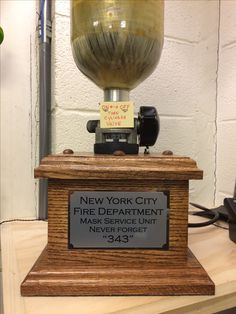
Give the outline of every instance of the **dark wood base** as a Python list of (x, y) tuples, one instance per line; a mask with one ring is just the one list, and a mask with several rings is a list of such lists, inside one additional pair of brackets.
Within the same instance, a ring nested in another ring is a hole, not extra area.
[(126, 268), (124, 259), (124, 267), (106, 267), (92, 266), (86, 267), (76, 266), (76, 262), (72, 265), (63, 261), (59, 264), (48, 260), (47, 246), (21, 285), (21, 292), (22, 296), (79, 296), (134, 295), (213, 295), (215, 291), (215, 286), (204, 269), (189, 249), (188, 252), (188, 259), (186, 264), (182, 265), (165, 265), (155, 268), (148, 266), (142, 265), (131, 268)]

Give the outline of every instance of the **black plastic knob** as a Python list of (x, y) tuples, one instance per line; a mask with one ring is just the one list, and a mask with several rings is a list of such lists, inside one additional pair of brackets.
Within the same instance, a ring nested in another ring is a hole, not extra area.
[(87, 131), (90, 133), (95, 133), (96, 131), (97, 125), (98, 127), (99, 120), (89, 120), (87, 123)]
[(140, 109), (138, 117), (139, 123), (138, 133), (139, 135), (139, 146), (153, 146), (155, 143), (157, 139), (159, 132), (160, 126), (159, 117), (157, 111), (155, 107), (147, 106), (141, 106)]

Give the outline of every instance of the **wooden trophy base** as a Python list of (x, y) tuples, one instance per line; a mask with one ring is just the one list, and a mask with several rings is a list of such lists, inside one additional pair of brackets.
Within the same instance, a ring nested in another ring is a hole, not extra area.
[(189, 249), (186, 265), (160, 265), (155, 268), (149, 266), (145, 267), (136, 265), (132, 268), (122, 267), (99, 267), (99, 265), (91, 267), (78, 267), (74, 261), (74, 264), (62, 262), (59, 264), (48, 261), (48, 252), (46, 247), (21, 285), (21, 296), (99, 296), (112, 295), (116, 296), (127, 295), (205, 295), (213, 295), (215, 290), (214, 284), (209, 277), (204, 269)]
[[(21, 292), (23, 296), (51, 296), (74, 295), (82, 296), (109, 295), (209, 295), (214, 294), (214, 285), (201, 265), (187, 247), (188, 231), (188, 209), (189, 179), (202, 179), (202, 171), (198, 169), (196, 163), (188, 157), (168, 156), (155, 154), (151, 155), (119, 156), (107, 155), (79, 154), (67, 155), (46, 156), (35, 171), (35, 177), (48, 178), (48, 242), (47, 246), (21, 285)], [(128, 208), (116, 215), (117, 209)], [(120, 231), (119, 225), (123, 227), (125, 231)], [(114, 199), (115, 203), (110, 203), (109, 199)], [(106, 223), (103, 212), (106, 212)], [(125, 223), (123, 218), (128, 218)]]

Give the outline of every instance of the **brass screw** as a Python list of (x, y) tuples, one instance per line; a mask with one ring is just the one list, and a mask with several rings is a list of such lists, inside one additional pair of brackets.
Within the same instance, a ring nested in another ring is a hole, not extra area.
[(113, 152), (113, 155), (116, 156), (122, 156), (126, 155), (125, 152), (124, 152), (120, 150), (117, 150)]
[(169, 150), (166, 150), (162, 152), (162, 155), (167, 155), (168, 156), (173, 155), (173, 152)]
[(71, 149), (65, 149), (63, 152), (63, 154), (74, 154), (74, 151)]

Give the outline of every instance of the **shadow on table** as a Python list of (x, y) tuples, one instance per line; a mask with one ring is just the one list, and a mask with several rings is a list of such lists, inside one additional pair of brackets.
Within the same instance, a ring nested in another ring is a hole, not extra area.
[(236, 307), (233, 308), (225, 310), (224, 310), (213, 314), (235, 314), (236, 312)]

